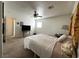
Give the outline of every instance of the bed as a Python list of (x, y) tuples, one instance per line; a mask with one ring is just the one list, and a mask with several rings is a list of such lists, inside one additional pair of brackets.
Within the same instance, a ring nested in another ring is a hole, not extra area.
[[(29, 49), (34, 52), (36, 54), (40, 57), (42, 58), (58, 57), (59, 58), (59, 57), (70, 57), (66, 55), (63, 56), (63, 54), (61, 52), (63, 51), (61, 50), (61, 46), (64, 46), (62, 45), (63, 43), (61, 43), (57, 37), (50, 36), (46, 34), (38, 34), (38, 35), (29, 36), (29, 37), (27, 37), (24, 39), (24, 49)], [(65, 43), (65, 42), (64, 43)]]

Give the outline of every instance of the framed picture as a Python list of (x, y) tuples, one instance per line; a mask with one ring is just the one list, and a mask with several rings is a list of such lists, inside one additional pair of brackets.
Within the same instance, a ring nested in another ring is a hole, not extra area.
[(20, 26), (24, 25), (23, 24), (22, 20), (20, 23)]

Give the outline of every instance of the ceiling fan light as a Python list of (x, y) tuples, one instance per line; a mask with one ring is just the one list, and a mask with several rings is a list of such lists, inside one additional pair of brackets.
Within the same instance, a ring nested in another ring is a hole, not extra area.
[(34, 17), (41, 17), (43, 16), (39, 16), (39, 14), (35, 11), (34, 12)]

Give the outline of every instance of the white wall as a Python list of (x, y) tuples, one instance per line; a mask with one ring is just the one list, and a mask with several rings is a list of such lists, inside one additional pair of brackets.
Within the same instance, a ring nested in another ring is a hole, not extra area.
[(16, 23), (15, 24), (15, 36), (20, 36), (18, 37), (22, 36), (22, 34), (20, 25), (21, 24), (17, 25), (17, 22), (23, 21), (25, 25), (31, 25), (32, 30), (31, 28), (31, 34), (32, 34), (34, 26), (33, 12), (34, 11), (31, 7), (28, 2), (24, 2), (24, 4), (20, 2), (18, 2), (14, 1), (16, 2), (11, 1), (13, 2), (4, 2), (4, 11), (5, 17), (8, 17), (9, 16), (14, 18)]
[[(21, 28), (20, 25), (17, 25), (17, 22), (23, 21), (25, 23), (23, 24), (30, 25), (31, 25), (32, 30), (31, 28), (31, 34), (32, 34), (34, 30), (34, 26), (35, 22), (34, 24), (33, 14), (34, 10), (33, 9), (28, 2), (20, 3), (22, 2), (15, 2), (11, 1), (13, 2), (4, 2), (4, 9), (5, 17), (11, 16), (12, 17), (16, 20), (15, 27), (15, 35), (20, 37), (21, 36), (22, 36)], [(68, 24), (69, 26), (70, 20), (70, 15), (62, 15), (64, 16), (50, 17), (45, 19), (39, 20), (42, 21), (43, 25), (42, 23), (42, 28), (40, 29), (37, 28), (36, 31), (38, 33), (46, 33), (52, 35), (56, 34), (57, 33), (65, 33), (65, 31), (61, 29), (62, 27), (62, 25), (64, 25)], [(37, 23), (39, 21), (38, 19)]]
[(70, 16), (72, 15), (62, 15), (64, 16), (51, 17), (50, 17), (46, 19), (38, 20), (35, 22), (39, 23), (37, 22), (42, 22), (42, 28), (37, 28), (36, 31), (38, 33), (45, 33), (51, 35), (53, 35), (57, 33), (66, 33), (67, 31), (62, 29), (62, 26), (65, 25), (69, 25), (70, 23)]

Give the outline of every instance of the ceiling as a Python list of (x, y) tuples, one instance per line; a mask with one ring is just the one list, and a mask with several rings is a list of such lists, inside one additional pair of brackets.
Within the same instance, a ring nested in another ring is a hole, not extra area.
[[(38, 13), (43, 16), (43, 18), (54, 16), (64, 15), (67, 14), (71, 14), (74, 6), (74, 3), (76, 2), (72, 1), (30, 1), (29, 3), (34, 10), (37, 10)], [(51, 6), (53, 7), (49, 9), (48, 7)]]
[[(69, 14), (71, 14), (74, 6), (74, 3), (76, 2), (72, 1), (27, 1), (29, 2), (25, 1), (18, 1), (16, 2), (17, 1), (13, 2), (16, 3), (16, 6), (20, 6), (22, 8), (27, 8), (27, 6), (28, 6), (33, 9), (32, 12), (34, 13), (31, 14), (35, 13), (33, 12), (35, 9), (39, 14), (40, 16), (44, 16), (42, 18), (52, 17), (57, 16)], [(12, 2), (9, 3), (9, 0), (7, 4), (11, 4), (10, 3), (12, 4)], [(49, 9), (48, 7), (51, 6), (53, 7)], [(29, 12), (31, 11), (27, 11), (27, 13)], [(6, 1), (5, 0), (5, 2), (6, 2)], [(18, 2), (18, 3), (17, 4), (17, 2)]]

